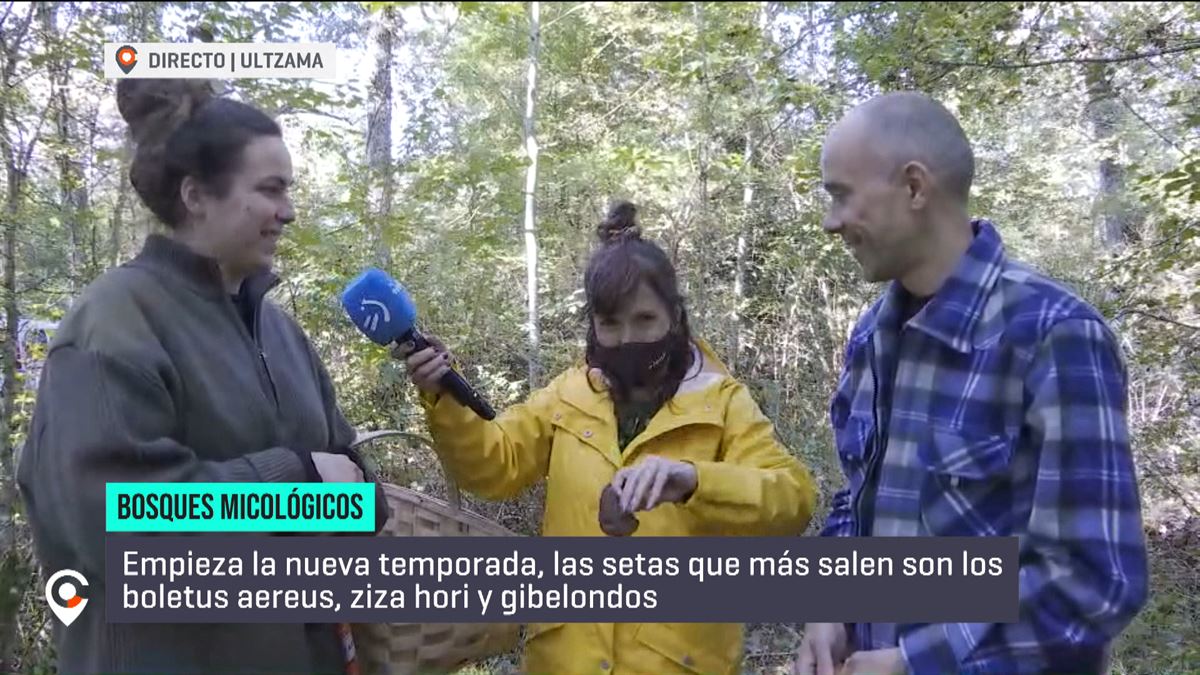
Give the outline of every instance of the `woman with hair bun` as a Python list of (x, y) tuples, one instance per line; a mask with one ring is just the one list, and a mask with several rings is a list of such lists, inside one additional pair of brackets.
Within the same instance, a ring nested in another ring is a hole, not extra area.
[[(489, 422), (442, 393), (439, 381), (452, 359), (441, 344), (406, 357), (410, 376), (421, 392), (431, 433), (442, 459), (459, 486), (485, 499), (512, 499), (544, 476), (548, 479), (542, 534), (548, 536), (794, 536), (804, 532), (817, 499), (811, 473), (778, 442), (773, 428), (744, 385), (732, 377), (705, 342), (692, 336), (673, 265), (659, 246), (642, 238), (634, 204), (618, 203), (597, 230), (601, 243), (589, 261), (585, 278), (587, 337), (584, 361)], [(742, 624), (596, 624), (556, 623), (529, 625), (524, 659), (526, 672), (561, 675), (575, 673), (738, 673), (744, 652)]]
[[(69, 627), (54, 623), (60, 673), (341, 673), (347, 668), (342, 645), (334, 625), (276, 624), (122, 624), (105, 621), (105, 597), (122, 589), (105, 587), (105, 484), (111, 482), (357, 482), (374, 479), (371, 471), (349, 447), (356, 434), (340, 412), (327, 371), (297, 322), (264, 297), (280, 280), (271, 272), (278, 240), (295, 215), (288, 191), (293, 181), (290, 156), (277, 123), (253, 106), (218, 96), (207, 81), (126, 79), (117, 84), (118, 105), (137, 147), (129, 178), (141, 200), (165, 227), (165, 233), (150, 235), (135, 259), (102, 275), (83, 292), (61, 324), (47, 357), (27, 445), (19, 465), (19, 481), (40, 562), (48, 573), (68, 567), (86, 577), (89, 606)], [(387, 520), (387, 507), (376, 485), (376, 533)]]

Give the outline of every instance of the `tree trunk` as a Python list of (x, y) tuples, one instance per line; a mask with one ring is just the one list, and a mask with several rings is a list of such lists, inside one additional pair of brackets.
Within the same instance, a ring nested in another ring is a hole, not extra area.
[[(694, 27), (702, 64), (701, 76), (703, 91), (700, 95), (699, 109), (700, 127), (697, 137), (696, 150), (697, 154), (696, 209), (694, 228), (700, 232), (703, 239), (711, 241), (713, 236), (709, 223), (708, 213), (709, 207), (709, 156), (708, 149), (712, 132), (711, 111), (711, 93), (709, 87), (709, 62), (705, 31), (706, 25), (702, 2), (692, 3)], [(700, 282), (696, 286), (693, 294), (696, 299), (694, 309), (700, 319), (712, 311), (709, 303), (707, 291), (709, 284), (704, 282), (712, 276), (709, 269), (708, 256), (700, 255), (697, 260)]]
[(1088, 97), (1087, 115), (1092, 125), (1095, 140), (1101, 148), (1102, 156), (1099, 166), (1099, 187), (1094, 207), (1096, 222), (1096, 240), (1103, 250), (1112, 250), (1127, 242), (1136, 234), (1140, 221), (1138, 210), (1131, 202), (1126, 191), (1126, 171), (1120, 160), (1117, 145), (1118, 126), (1123, 114), (1122, 104), (1113, 86), (1111, 64), (1096, 63), (1084, 65)]
[(127, 207), (130, 187), (127, 177), (127, 163), (122, 160), (117, 197), (110, 223), (108, 251), (108, 267), (115, 267), (120, 263), (121, 253), (121, 247), (124, 225), (124, 214)]
[(742, 221), (737, 236), (734, 287), (734, 306), (732, 314), (732, 360), (731, 367), (734, 373), (738, 372), (742, 348), (742, 328), (741, 312), (745, 299), (745, 281), (748, 240), (751, 225), (754, 188), (752, 163), (754, 158), (753, 132), (747, 131), (745, 137), (744, 169), (745, 175), (742, 202)]
[[(102, 234), (99, 230), (100, 224), (92, 209), (90, 189), (94, 184), (88, 170), (94, 172), (95, 165), (90, 162), (80, 162), (78, 172), (81, 199), (77, 200), (77, 204), (83, 217), (83, 222), (88, 226), (90, 233), (90, 253), (86, 264), (82, 285), (85, 286), (97, 277), (105, 268), (100, 250)], [(96, 157), (96, 141), (99, 135), (99, 106), (88, 106), (86, 157)]]
[(540, 44), (540, 2), (534, 1), (529, 5), (530, 13), (529, 50), (527, 70), (526, 104), (523, 122), (525, 150), (528, 158), (524, 196), (524, 235), (527, 282), (529, 351), (528, 374), (530, 391), (540, 385), (540, 339), (538, 319), (538, 246), (536, 234), (535, 201), (538, 161), (538, 145), (535, 133), (535, 115), (536, 85)]
[[(742, 311), (746, 304), (746, 272), (749, 241), (752, 235), (753, 217), (753, 202), (755, 190), (755, 163), (762, 149), (755, 147), (755, 121), (759, 113), (758, 106), (761, 99), (758, 81), (762, 60), (748, 54), (749, 59), (744, 65), (747, 85), (744, 96), (751, 102), (746, 121), (742, 170), (743, 174), (743, 189), (741, 215), (736, 241), (735, 256), (734, 295), (732, 317), (732, 331), (731, 368), (736, 373), (740, 370), (743, 350), (742, 338), (743, 328)], [(756, 11), (755, 26), (758, 37), (766, 43), (770, 42), (769, 26), (770, 14), (764, 4)]]
[[(13, 592), (23, 590), (16, 586), (20, 564), (13, 518), (17, 503), (14, 466), (13, 427), (17, 392), (16, 367), (19, 318), (15, 268), (19, 217), (24, 184), (27, 177), (25, 162), (31, 154), (29, 147), (19, 147), (13, 142), (8, 121), (12, 113), (9, 107), (14, 86), (13, 80), (20, 56), (19, 49), (26, 36), (35, 12), (32, 7), (24, 17), (6, 14), (5, 19), (12, 18), (16, 25), (0, 25), (0, 54), (3, 58), (0, 76), (0, 154), (4, 161), (7, 179), (6, 202), (0, 213), (0, 229), (3, 233), (3, 308), (5, 320), (0, 358), (0, 374), (3, 378), (0, 400), (0, 529), (0, 591), (5, 602), (0, 603), (0, 672), (13, 672), (12, 656), (15, 644), (19, 602), (12, 602)], [(36, 135), (29, 143), (36, 143)]]
[[(84, 223), (89, 205), (89, 197), (82, 165), (78, 158), (71, 155), (81, 147), (81, 140), (72, 112), (67, 91), (70, 83), (68, 65), (62, 56), (53, 59), (52, 76), (55, 88), (55, 122), (59, 147), (56, 159), (59, 171), (60, 217), (67, 231), (68, 250), (68, 282), (71, 295), (76, 295), (83, 281), (84, 237)], [(56, 22), (59, 5), (55, 3), (43, 3), (42, 8), (42, 17), (46, 35), (58, 35)]]
[[(153, 42), (162, 41), (162, 11), (165, 3), (153, 2), (138, 2), (126, 7), (120, 7), (120, 11), (132, 11), (136, 19), (127, 25), (131, 42)], [(132, 208), (129, 214), (131, 218), (129, 224), (139, 241), (143, 241), (160, 226), (157, 219), (149, 210), (140, 204), (140, 199), (137, 204), (131, 204)], [(124, 189), (131, 189), (127, 164), (124, 168), (120, 179)], [(133, 154), (133, 147), (127, 134), (126, 142), (128, 151), (126, 157), (128, 162), (132, 162)], [(114, 24), (120, 22), (114, 17)]]
[(3, 472), (0, 488), (0, 572), (0, 592), (6, 595), (0, 603), (0, 672), (14, 672), (12, 658), (16, 644), (16, 631), (20, 605), (17, 582), (17, 571), (21, 566), (18, 559), (16, 528), (13, 518), (17, 504), (12, 427), (18, 390), (16, 378), (16, 365), (19, 318), (16, 289), (15, 264), (16, 255), (17, 223), (23, 176), (12, 161), (7, 161), (8, 177), (7, 200), (3, 213), (3, 300), (5, 323), (3, 347), (0, 357), (0, 374), (3, 378), (2, 410), (0, 410), (0, 468)]
[(395, 33), (395, 11), (390, 7), (385, 7), (374, 16), (372, 41), (376, 50), (374, 72), (370, 88), (371, 109), (369, 114), (366, 141), (367, 160), (370, 177), (370, 207), (373, 224), (370, 236), (377, 263), (386, 269), (390, 264), (390, 252), (386, 242), (386, 227), (391, 215), (393, 191), (392, 168), (392, 137), (391, 133), (393, 100), (392, 75), (393, 50)]
[(814, 3), (810, 2), (806, 4), (807, 13), (808, 33), (807, 39), (809, 43), (807, 58), (808, 78), (810, 82), (815, 82), (819, 81), (819, 77), (817, 65), (817, 57), (820, 43), (814, 11)]
[(5, 320), (3, 351), (0, 355), (0, 375), (3, 379), (2, 392), (2, 409), (0, 413), (0, 462), (3, 468), (3, 485), (0, 494), (0, 515), (3, 519), (0, 535), (0, 550), (11, 551), (15, 544), (15, 532), (10, 519), (16, 507), (15, 475), (13, 469), (14, 448), (12, 442), (12, 425), (15, 415), (15, 404), (19, 388), (16, 376), (16, 363), (18, 354), (19, 322), (20, 318), (16, 285), (16, 246), (21, 194), (25, 177), (23, 172), (11, 158), (6, 158), (6, 167), (8, 175), (5, 206), (3, 212), (3, 308)]
[(121, 261), (121, 255), (124, 242), (127, 212), (131, 210), (130, 195), (132, 188), (129, 178), (129, 171), (133, 157), (134, 149), (131, 138), (126, 134), (122, 147), (121, 155), (118, 161), (117, 196), (110, 222), (109, 238), (107, 254), (107, 262), (109, 267), (116, 267)]

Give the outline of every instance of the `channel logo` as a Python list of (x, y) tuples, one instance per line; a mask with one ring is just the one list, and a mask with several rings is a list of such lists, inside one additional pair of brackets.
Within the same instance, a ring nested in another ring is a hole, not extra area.
[(118, 67), (127, 75), (132, 71), (137, 62), (137, 52), (135, 48), (129, 45), (126, 45), (119, 48), (116, 53), (116, 59)]
[(62, 623), (68, 626), (77, 619), (89, 601), (79, 594), (80, 586), (85, 587), (89, 584), (82, 574), (70, 569), (65, 569), (57, 572), (49, 578), (45, 588), (46, 598), (50, 608)]

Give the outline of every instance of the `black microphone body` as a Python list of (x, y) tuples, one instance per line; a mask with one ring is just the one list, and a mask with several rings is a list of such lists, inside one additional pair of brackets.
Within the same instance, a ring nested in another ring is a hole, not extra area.
[[(458, 372), (452, 368), (439, 379), (441, 384), (460, 404), (471, 409), (484, 420), (493, 420), (496, 416), (494, 409)], [(433, 346), (415, 327), (397, 338), (396, 343), (405, 356)]]

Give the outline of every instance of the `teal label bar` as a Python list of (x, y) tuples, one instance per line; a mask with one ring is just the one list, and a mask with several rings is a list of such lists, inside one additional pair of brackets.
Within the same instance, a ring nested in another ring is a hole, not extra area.
[(375, 486), (370, 483), (107, 483), (106, 488), (106, 531), (111, 532), (373, 532), (375, 528)]

